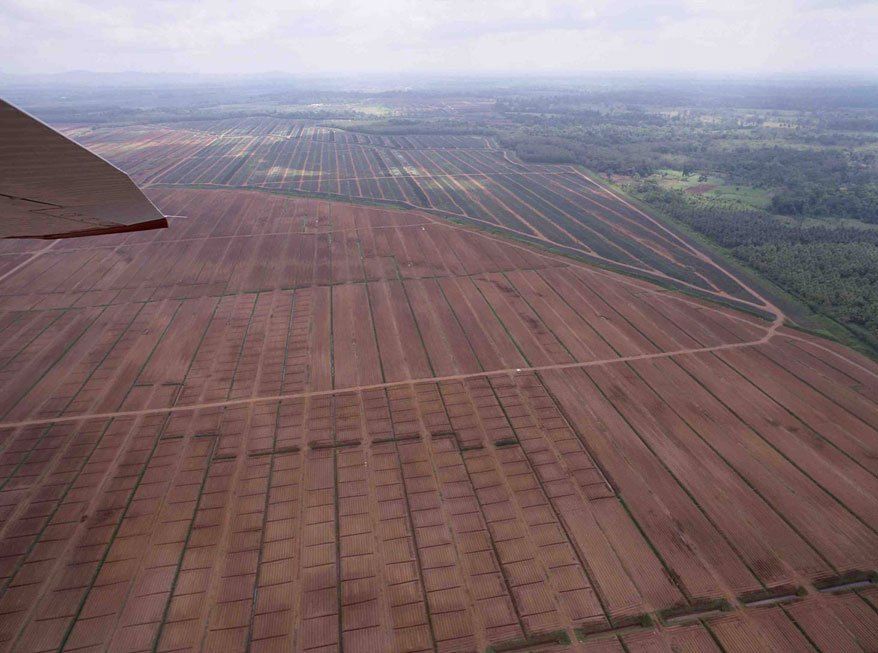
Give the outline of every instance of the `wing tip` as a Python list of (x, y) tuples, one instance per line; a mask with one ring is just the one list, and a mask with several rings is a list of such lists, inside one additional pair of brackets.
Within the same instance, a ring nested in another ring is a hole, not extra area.
[(169, 226), (166, 217), (162, 218), (128, 225), (117, 225), (110, 227), (106, 227), (52, 234), (21, 236), (8, 236), (7, 239), (36, 239), (51, 240), (115, 234), (134, 232), (165, 228)]

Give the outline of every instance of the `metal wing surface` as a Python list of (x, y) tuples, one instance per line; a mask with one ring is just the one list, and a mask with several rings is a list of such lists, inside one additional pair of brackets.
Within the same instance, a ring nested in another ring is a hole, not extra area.
[(0, 99), (0, 238), (30, 238), (55, 239), (135, 231), (168, 227), (166, 219), (124, 172), (27, 113)]

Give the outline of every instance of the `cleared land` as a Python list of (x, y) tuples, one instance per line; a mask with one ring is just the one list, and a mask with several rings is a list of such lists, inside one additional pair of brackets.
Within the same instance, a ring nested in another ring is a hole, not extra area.
[(489, 137), (456, 135), (379, 136), (326, 128), (309, 123), (263, 117), (231, 120), (197, 121), (136, 128), (70, 128), (67, 133), (129, 172), (139, 183), (178, 186), (261, 188), (293, 193), (316, 194), (333, 198), (356, 198), (419, 207), (581, 256), (625, 270), (676, 283), (692, 289), (753, 302), (754, 296), (689, 248), (659, 223), (574, 167), (561, 165), (525, 165), (511, 160)]
[(153, 189), (149, 194), (166, 213), (187, 215), (166, 231), (44, 244), (0, 242), (0, 647), (4, 650), (408, 651), (539, 650), (629, 651), (878, 650), (878, 590), (873, 583), (828, 592), (878, 567), (878, 366), (842, 348), (765, 321), (438, 219), (430, 215), (245, 191)]

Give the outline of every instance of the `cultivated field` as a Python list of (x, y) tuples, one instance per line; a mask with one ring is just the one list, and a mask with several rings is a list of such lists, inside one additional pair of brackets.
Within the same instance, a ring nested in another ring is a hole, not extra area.
[(878, 650), (878, 587), (863, 580), (878, 564), (878, 365), (836, 346), (770, 322), (443, 220), (426, 212), (392, 210), (252, 191), (154, 188), (149, 194), (174, 220), (169, 230), (50, 243), (0, 242), (0, 650), (408, 651), (831, 651)]
[(230, 120), (198, 121), (135, 128), (71, 128), (67, 133), (120, 166), (141, 183), (181, 186), (256, 188), (337, 198), (355, 198), (430, 209), (439, 214), (493, 229), (633, 272), (676, 282), (689, 288), (752, 301), (752, 295), (693, 251), (660, 224), (574, 167), (558, 165), (525, 165), (511, 160), (489, 137), (468, 135), (379, 136), (331, 129), (307, 123), (263, 117)]

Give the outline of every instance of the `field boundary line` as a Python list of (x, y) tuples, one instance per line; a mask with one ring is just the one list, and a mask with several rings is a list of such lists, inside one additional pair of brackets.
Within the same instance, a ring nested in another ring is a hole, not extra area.
[(54, 240), (45, 247), (32, 253), (32, 255), (25, 260), (6, 272), (0, 275), (0, 283), (12, 275), (19, 270), (24, 267), (56, 245), (61, 240)]
[[(221, 240), (241, 238), (257, 238), (267, 236), (316, 236), (335, 233), (379, 229), (379, 230), (412, 228), (422, 226), (436, 226), (436, 221), (429, 221), (416, 223), (399, 225), (386, 225), (371, 227), (357, 227), (343, 228), (330, 231), (286, 231), (251, 233), (239, 233), (227, 235), (218, 235), (196, 236), (174, 239), (162, 239), (116, 244), (109, 244), (78, 247), (73, 247), (58, 251), (58, 253), (98, 250), (114, 250), (124, 247), (139, 247), (157, 244), (168, 244), (184, 242), (192, 242), (210, 240)], [(281, 218), (294, 218), (297, 216), (277, 216)], [(9, 272), (14, 272), (15, 268)]]
[[(407, 201), (374, 197), (375, 201), (394, 202), (395, 206), (374, 206), (379, 210), (404, 212), (415, 211), (427, 217), (431, 215), (448, 216), (462, 222), (468, 221), (487, 225), (489, 229), (508, 233), (525, 240), (520, 246), (507, 238), (502, 240), (485, 229), (479, 229), (479, 224), (457, 224), (435, 220), (435, 224), (450, 228), (462, 229), (470, 233), (497, 240), (513, 247), (521, 248), (525, 245), (564, 250), (577, 257), (579, 265), (589, 265), (591, 269), (601, 269), (586, 259), (593, 259), (615, 268), (632, 271), (648, 280), (671, 283), (691, 289), (695, 292), (717, 297), (727, 301), (736, 302), (772, 313), (778, 320), (785, 317), (781, 311), (714, 261), (694, 249), (660, 224), (656, 223), (685, 245), (688, 250), (699, 253), (696, 257), (719, 269), (753, 297), (762, 300), (762, 304), (737, 298), (727, 293), (704, 288), (651, 268), (628, 264), (548, 239), (536, 236), (499, 224), (465, 214), (441, 209), (432, 205), (426, 206), (417, 205)], [(175, 190), (186, 189), (264, 192), (289, 195), (296, 197), (307, 196), (309, 192), (297, 189), (273, 189), (262, 186), (226, 186), (208, 183), (194, 185), (183, 183), (157, 183), (155, 187)], [(357, 204), (359, 200), (370, 199), (362, 197), (340, 196), (336, 199), (323, 192), (321, 199), (329, 203)], [(547, 257), (558, 256), (559, 252), (538, 253)], [(567, 258), (568, 262), (575, 259)]]
[(583, 368), (610, 364), (670, 357), (679, 355), (705, 353), (756, 346), (764, 344), (774, 337), (777, 324), (772, 324), (764, 336), (756, 340), (723, 344), (702, 348), (687, 348), (671, 351), (647, 353), (615, 358), (515, 368), (508, 368), (454, 375), (426, 377), (358, 386), (243, 398), (197, 404), (153, 408), (37, 419), (12, 422), (0, 422), (0, 428), (15, 428), (34, 425), (130, 416), (172, 413), (182, 411), (272, 402), (311, 397), (330, 396), (341, 393), (347, 393), (426, 383), (436, 383), (485, 377), (554, 370)]
[(854, 360), (843, 355), (843, 354), (821, 344), (816, 340), (812, 340), (788, 333), (777, 333), (778, 336), (810, 344), (815, 347), (847, 362), (861, 371), (873, 377), (878, 377), (878, 372), (870, 369), (859, 364)]

